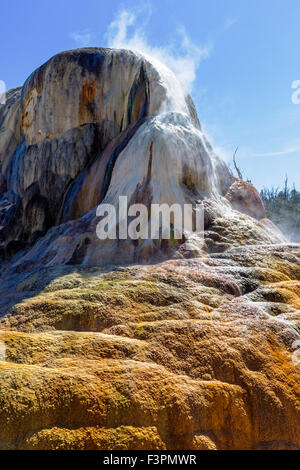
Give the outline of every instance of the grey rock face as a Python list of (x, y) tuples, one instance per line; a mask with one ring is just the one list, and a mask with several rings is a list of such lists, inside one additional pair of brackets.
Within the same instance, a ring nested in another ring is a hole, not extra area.
[(6, 101), (6, 105), (0, 105), (0, 167), (1, 171), (0, 182), (0, 191), (2, 192), (6, 191), (7, 187), (2, 176), (5, 173), (11, 157), (18, 145), (20, 141), (20, 107), (21, 87), (16, 89), (13, 89), (7, 92)]
[[(133, 53), (123, 51), (117, 52), (101, 49), (90, 49), (82, 51), (71, 51), (54, 57), (30, 76), (22, 89), (9, 91), (6, 105), (0, 107), (0, 127), (1, 190), (3, 201), (0, 205), (2, 254), (6, 252), (6, 246), (13, 241), (16, 247), (30, 243), (60, 221), (63, 202), (73, 181), (119, 132), (148, 113), (147, 80), (143, 66), (143, 61), (137, 59)], [(12, 199), (9, 214), (6, 202)], [(7, 230), (12, 226), (18, 226), (13, 230)], [(8, 190), (13, 196), (6, 196)], [(6, 255), (11, 256), (11, 248)]]

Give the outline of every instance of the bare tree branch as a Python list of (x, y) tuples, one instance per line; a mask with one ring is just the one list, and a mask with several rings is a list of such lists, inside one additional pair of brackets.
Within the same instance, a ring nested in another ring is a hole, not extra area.
[(235, 151), (233, 156), (233, 160), (234, 166), (237, 172), (239, 178), (242, 179), (243, 179), (242, 173), (241, 172), (238, 166), (237, 167), (236, 159), (236, 155), (238, 151), (239, 147), (240, 146), (238, 146)]

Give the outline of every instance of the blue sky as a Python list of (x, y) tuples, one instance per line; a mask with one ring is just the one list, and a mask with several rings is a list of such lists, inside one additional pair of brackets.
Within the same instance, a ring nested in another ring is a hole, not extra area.
[(249, 178), (258, 188), (282, 185), (287, 173), (290, 183), (300, 187), (300, 105), (292, 103), (292, 83), (300, 78), (300, 0), (177, 0), (152, 0), (148, 2), (109, 0), (50, 0), (1, 0), (0, 13), (1, 20), (0, 39), (0, 80), (4, 80), (9, 88), (21, 85), (32, 71), (57, 52), (83, 46), (112, 46), (125, 45), (137, 48), (142, 48), (164, 60), (180, 77), (190, 90), (195, 102), (201, 123), (217, 151), (229, 162), (236, 147), (239, 146), (238, 161), (245, 177)]

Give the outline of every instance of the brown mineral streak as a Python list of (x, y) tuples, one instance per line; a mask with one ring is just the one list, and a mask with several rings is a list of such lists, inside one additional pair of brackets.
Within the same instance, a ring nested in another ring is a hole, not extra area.
[(95, 111), (97, 103), (96, 104), (97, 92), (97, 78), (90, 81), (86, 80), (83, 82), (81, 91), (80, 96), (79, 115), (78, 120), (80, 124), (88, 122), (92, 122), (96, 119), (96, 115)]
[(34, 115), (30, 116), (30, 109), (29, 111), (30, 105), (34, 105), (34, 99), (35, 101), (34, 95), (38, 94), (37, 93), (37, 91), (34, 87), (30, 92), (28, 96), (26, 98), (23, 105), (24, 109), (21, 119), (21, 126), (23, 130), (27, 130), (32, 124), (34, 117)]

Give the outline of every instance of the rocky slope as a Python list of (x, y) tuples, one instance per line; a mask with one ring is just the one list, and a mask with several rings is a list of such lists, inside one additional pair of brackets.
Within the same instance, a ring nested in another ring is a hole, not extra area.
[[(256, 190), (249, 184), (236, 179), (213, 151), (202, 131), (192, 102), (173, 75), (162, 65), (129, 50), (85, 49), (58, 54), (33, 73), (21, 89), (11, 90), (5, 106), (0, 106), (0, 241), (1, 245), (0, 292), (0, 449), (291, 449), (300, 448), (300, 281), (299, 245), (290, 244), (265, 216), (263, 204)], [(119, 195), (126, 195), (131, 203), (202, 203), (204, 207), (204, 245), (198, 237), (177, 242), (116, 240), (100, 241), (96, 235), (96, 206), (101, 203), (117, 204)]]

